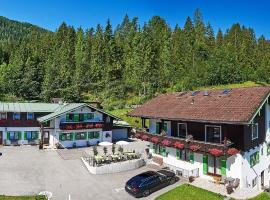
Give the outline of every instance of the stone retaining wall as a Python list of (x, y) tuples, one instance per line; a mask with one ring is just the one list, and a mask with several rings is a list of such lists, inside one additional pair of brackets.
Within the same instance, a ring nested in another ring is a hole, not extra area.
[(82, 157), (81, 159), (84, 164), (89, 172), (96, 175), (101, 174), (105, 174), (116, 173), (131, 170), (139, 168), (145, 165), (145, 161), (142, 159), (137, 159), (120, 162), (115, 163), (107, 164), (100, 166), (90, 166), (88, 162)]

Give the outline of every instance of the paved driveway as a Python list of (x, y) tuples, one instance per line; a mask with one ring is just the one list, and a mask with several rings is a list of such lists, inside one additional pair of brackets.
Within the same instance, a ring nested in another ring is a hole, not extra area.
[[(13, 147), (6, 147), (0, 147), (0, 152), (4, 153), (0, 158), (0, 194), (13, 195), (23, 195), (36, 194), (44, 190), (53, 192), (53, 199), (62, 200), (68, 200), (70, 195), (70, 200), (88, 200), (92, 199), (105, 200), (124, 200), (135, 199), (124, 191), (124, 184), (129, 178), (143, 171), (149, 170), (149, 167), (143, 167), (139, 169), (131, 171), (113, 174), (103, 175), (95, 175), (89, 174), (79, 159), (66, 160), (61, 158), (56, 150), (38, 150), (38, 147), (29, 146)], [(162, 193), (179, 184), (179, 182), (175, 184), (155, 193), (144, 199), (152, 199)]]

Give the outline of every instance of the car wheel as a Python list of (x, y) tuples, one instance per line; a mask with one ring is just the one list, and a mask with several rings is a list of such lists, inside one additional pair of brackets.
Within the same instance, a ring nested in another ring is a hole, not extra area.
[(143, 193), (143, 196), (146, 197), (150, 195), (150, 191), (149, 190), (145, 190)]
[(175, 183), (176, 182), (175, 178), (171, 178), (170, 183), (169, 181), (170, 185), (171, 185)]

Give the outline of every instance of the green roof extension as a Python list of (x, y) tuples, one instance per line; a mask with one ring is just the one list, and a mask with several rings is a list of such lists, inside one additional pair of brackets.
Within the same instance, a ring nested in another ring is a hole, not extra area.
[(70, 103), (68, 104), (60, 104), (58, 108), (52, 113), (42, 117), (38, 118), (38, 121), (41, 122), (46, 122), (50, 120), (58, 117), (62, 115), (77, 109), (79, 109), (86, 106), (105, 114), (115, 119), (120, 120), (122, 120), (121, 119), (100, 109), (94, 107), (85, 103)]
[(53, 103), (12, 103), (0, 102), (0, 112), (40, 112), (51, 113), (55, 111), (59, 106), (59, 104)]

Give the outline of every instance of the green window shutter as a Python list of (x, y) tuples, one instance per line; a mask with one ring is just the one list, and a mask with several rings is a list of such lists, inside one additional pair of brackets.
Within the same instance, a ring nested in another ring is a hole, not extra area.
[(63, 141), (62, 135), (64, 134), (59, 133), (59, 140), (62, 141)]
[(98, 132), (96, 132), (96, 138), (98, 139), (100, 137), (100, 133)]
[(35, 132), (35, 138), (36, 140), (39, 139), (39, 132)]
[(87, 122), (88, 117), (87, 113), (85, 113), (83, 114), (84, 118), (83, 116), (85, 122), (86, 120)]
[(72, 141), (76, 140), (76, 133), (70, 133), (71, 140), (74, 140)]
[(66, 120), (68, 123), (69, 119), (69, 114), (66, 114)]
[(208, 156), (207, 155), (203, 155), (203, 174), (206, 175), (207, 175), (208, 169)]
[(74, 122), (78, 122), (79, 120), (79, 115), (80, 114), (76, 113), (74, 115)]
[(193, 165), (194, 161), (194, 152), (190, 152), (189, 156), (190, 155), (189, 159), (190, 158), (190, 160), (189, 160), (191, 164), (192, 163)]
[(24, 132), (24, 140), (27, 140), (27, 132)]
[(159, 134), (159, 123), (157, 121), (156, 126), (156, 132), (154, 133)]
[(167, 156), (166, 149), (166, 147), (162, 147), (162, 156), (165, 157)]
[(93, 132), (88, 132), (88, 137), (89, 139), (93, 139)]
[(10, 132), (7, 132), (7, 140), (10, 140)]
[(223, 159), (221, 161), (221, 174), (224, 176), (226, 176), (226, 161), (227, 160)]
[(256, 154), (256, 163), (259, 163), (259, 150)]
[(22, 140), (23, 139), (22, 136), (21, 132), (18, 132), (18, 138)]
[(167, 123), (165, 121), (163, 125), (164, 126), (163, 129), (166, 133), (167, 131)]
[(156, 144), (153, 143), (153, 150), (155, 154), (156, 152)]
[(179, 160), (180, 159), (181, 151), (180, 149), (176, 149), (176, 159)]

